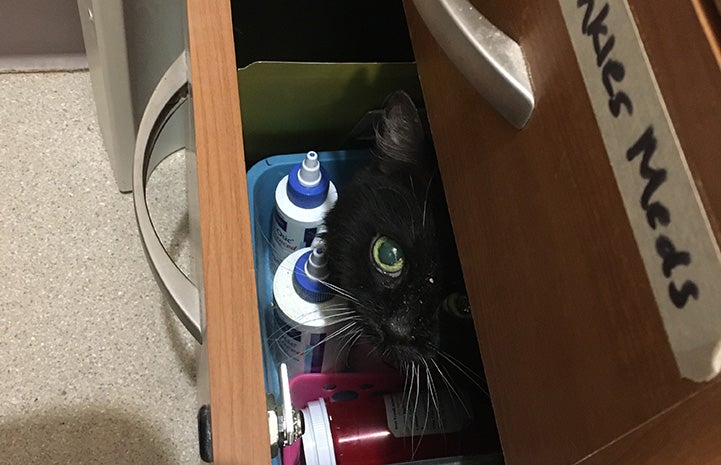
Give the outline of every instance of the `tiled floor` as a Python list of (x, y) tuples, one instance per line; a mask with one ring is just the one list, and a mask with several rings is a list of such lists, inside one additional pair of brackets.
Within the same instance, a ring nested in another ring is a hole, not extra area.
[[(136, 229), (131, 196), (117, 192), (99, 133), (88, 73), (0, 74), (0, 242), (0, 464), (197, 464), (194, 340), (180, 327), (156, 286), (145, 261)], [(161, 169), (150, 195), (164, 237), (182, 252), (187, 249), (187, 232), (183, 217), (185, 201), (183, 160), (172, 159)]]

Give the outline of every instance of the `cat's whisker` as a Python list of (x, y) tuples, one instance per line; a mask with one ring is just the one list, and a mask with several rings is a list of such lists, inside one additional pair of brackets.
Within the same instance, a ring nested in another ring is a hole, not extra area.
[(439, 405), (438, 394), (429, 365), (425, 358), (423, 360), (426, 370), (428, 390), (435, 409), (438, 423), (438, 426), (443, 430), (443, 423), (440, 411)]
[(330, 340), (334, 339), (338, 337), (345, 332), (351, 329), (357, 322), (351, 322), (340, 329), (332, 333), (319, 342), (308, 347), (303, 351), (298, 354), (300, 356), (312, 351), (316, 348), (326, 343)]
[(355, 323), (361, 321), (360, 317), (356, 315), (349, 315), (351, 316), (346, 316), (331, 320), (330, 321), (330, 325), (335, 325), (346, 322), (351, 321)]
[(352, 320), (352, 321), (344, 326), (334, 331), (327, 336), (326, 335), (325, 341), (340, 337), (341, 336), (345, 333), (349, 331), (357, 325), (357, 320)]
[(351, 307), (345, 302), (340, 303), (325, 305), (322, 308), (323, 313), (326, 314), (330, 313), (332, 317), (336, 312), (351, 312), (355, 313), (355, 310)]
[(437, 354), (445, 359), (461, 372), (472, 380), (485, 384), (485, 381), (483, 377), (475, 372), (474, 370), (446, 351), (442, 350), (439, 346), (435, 345), (431, 345), (431, 347)]
[(368, 352), (368, 356), (370, 356), (374, 354), (374, 353), (378, 351), (379, 347), (378, 345), (373, 345), (369, 351)]
[(416, 390), (415, 403), (413, 413), (411, 417), (412, 424), (411, 431), (411, 436), (412, 448), (414, 449), (413, 445), (415, 434), (415, 420), (418, 410), (418, 406), (420, 395), (420, 366), (415, 364), (416, 368)]
[(288, 272), (293, 273), (295, 269), (295, 263), (290, 264), (284, 260), (278, 266), (276, 270), (276, 272), (281, 269)]
[(410, 380), (407, 379), (408, 383), (408, 395), (406, 399), (405, 398), (406, 403), (404, 415), (404, 425), (408, 426), (408, 417), (410, 410), (410, 401), (412, 397), (413, 387), (414, 386), (413, 382), (415, 375), (415, 362), (411, 362), (409, 369), (410, 369)]
[(328, 336), (326, 337), (326, 341), (331, 339), (338, 338), (342, 337), (348, 333), (352, 335), (356, 333), (350, 330), (357, 329), (357, 321), (350, 321), (352, 322), (343, 327), (333, 332)]
[(402, 391), (403, 394), (405, 395), (406, 388), (408, 387), (408, 377), (409, 363), (402, 361), (399, 367), (404, 374), (404, 385)]
[[(440, 375), (444, 381), (450, 392), (456, 397), (467, 414), (471, 415), (470, 411), (466, 405), (458, 391), (454, 387), (447, 376), (443, 371), (441, 367), (439, 366), (435, 360), (431, 360)], [(451, 397), (452, 402), (454, 397)]]
[[(346, 318), (338, 321), (339, 324), (344, 322), (351, 321), (347, 325), (332, 333), (317, 344), (313, 345), (302, 352), (304, 354), (309, 351), (311, 351), (320, 345), (323, 344), (329, 340), (341, 335), (351, 327), (357, 324), (357, 321), (353, 321), (353, 318)], [(271, 345), (271, 348), (277, 352), (279, 351), (284, 353), (279, 354), (285, 357), (281, 361), (290, 359), (298, 355), (291, 355), (282, 350), (283, 343), (280, 342), (284, 340), (283, 335), (278, 335), (277, 337), (267, 338)]]
[(340, 296), (344, 297), (348, 300), (354, 303), (359, 304), (359, 300), (353, 296), (347, 291), (336, 285), (324, 280), (319, 280), (320, 284), (321, 283)]
[(277, 352), (279, 352), (282, 357), (282, 361), (286, 361), (291, 359), (292, 358), (290, 354), (288, 354), (281, 344), (279, 339), (274, 339), (276, 340), (271, 340), (271, 349)]
[(438, 354), (442, 357), (454, 367), (463, 375), (466, 377), (487, 396), (489, 395), (485, 382), (481, 376), (475, 373), (469, 368), (461, 362), (456, 359), (443, 351), (439, 351)]
[[(280, 343), (280, 342), (285, 340), (285, 338), (282, 334), (274, 337), (268, 337), (267, 339), (273, 343)], [(346, 319), (339, 322), (340, 323), (350, 321), (350, 319)], [(352, 320), (352, 324), (356, 324), (356, 322)], [(326, 337), (324, 341), (330, 338)], [(330, 334), (334, 334), (336, 332), (334, 332)]]
[(475, 378), (480, 380), (482, 378), (477, 373), (473, 372), (473, 370), (458, 359), (447, 352), (439, 349), (438, 353), (443, 357), (453, 364), (461, 370), (461, 369), (465, 371), (470, 375)]
[[(421, 360), (426, 368), (425, 372), (426, 376), (426, 397), (425, 414), (424, 421), (420, 436), (417, 444), (411, 455), (411, 459), (414, 458), (420, 446), (425, 434), (427, 428), (430, 410), (430, 375), (427, 367), (427, 362), (422, 358)], [(421, 368), (419, 364), (419, 370)], [(420, 372), (419, 377), (420, 379)]]
[[(283, 349), (282, 345), (279, 344), (280, 338), (274, 340), (275, 343), (272, 347), (279, 351), (281, 356), (282, 356), (280, 360), (276, 360), (277, 363), (285, 362), (303, 355), (314, 350), (320, 346), (335, 338), (341, 337), (344, 333), (349, 332), (356, 323), (357, 322), (351, 322), (342, 328), (332, 333), (314, 345), (308, 347), (303, 351), (297, 354), (290, 354)], [(340, 356), (342, 350), (339, 350), (336, 357)], [(351, 339), (355, 333), (351, 332)]]
[(410, 397), (410, 391), (409, 376), (410, 366), (412, 362), (407, 362), (403, 361), (405, 362), (401, 362), (400, 368), (402, 368), (404, 375), (404, 383), (403, 388), (401, 392), (402, 393), (401, 402), (405, 401), (406, 405), (404, 412), (404, 425), (407, 424), (408, 412), (408, 400)]
[(336, 356), (336, 362), (338, 362), (340, 355), (344, 353), (346, 349), (352, 348), (363, 335), (362, 329), (356, 327), (355, 331), (351, 331), (349, 335), (344, 342), (340, 347)]
[[(353, 309), (341, 312), (335, 313), (331, 315), (326, 315), (326, 319), (332, 324), (338, 323), (352, 318), (361, 319)], [(304, 326), (308, 323), (306, 322), (300, 322), (293, 325), (285, 325), (274, 330), (267, 338), (274, 338), (279, 336), (289, 330), (294, 330)], [(305, 317), (315, 314), (315, 310), (304, 313), (298, 316), (298, 320), (305, 320)]]
[(434, 179), (436, 174), (438, 171), (438, 169), (436, 169), (431, 176), (428, 183), (426, 187), (425, 197), (424, 200), (422, 218), (422, 227), (425, 228), (426, 216), (428, 201), (429, 194), (431, 185)]
[(370, 308), (364, 305), (355, 297), (351, 293), (336, 285), (332, 283), (325, 280), (319, 280), (319, 282), (327, 287), (332, 291), (340, 298), (347, 300), (352, 303), (362, 308), (366, 308), (370, 310)]

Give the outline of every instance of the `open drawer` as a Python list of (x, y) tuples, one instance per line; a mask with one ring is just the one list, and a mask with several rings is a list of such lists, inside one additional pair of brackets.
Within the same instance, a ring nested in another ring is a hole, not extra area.
[[(537, 96), (535, 113), (522, 131), (515, 130), (476, 94), (425, 25), (415, 6), (428, 0), (404, 1), (449, 204), (507, 464), (715, 463), (721, 453), (717, 439), (721, 433), (721, 385), (717, 378), (701, 384), (680, 378), (679, 373), (581, 75), (560, 6), (565, 0), (542, 6), (526, 0), (512, 5), (475, 0), (470, 3), (521, 44)], [(214, 456), (216, 464), (270, 464), (265, 395), (243, 140), (229, 2), (188, 0), (189, 60), (193, 96), (202, 255), (203, 346), (208, 367)], [(628, 0), (643, 42), (716, 239), (720, 236), (721, 192), (716, 186), (721, 164), (718, 154), (721, 115), (721, 74), (718, 35), (719, 23), (707, 1), (647, 3)], [(581, 2), (603, 12), (604, 2)]]
[[(269, 463), (269, 440), (262, 356), (261, 323), (258, 319), (258, 303), (268, 289), (257, 289), (251, 235), (254, 224), (248, 200), (246, 169), (256, 159), (248, 156), (239, 110), (238, 86), (228, 5), (207, 5), (200, 2), (188, 1), (189, 54), (180, 55), (164, 76), (150, 100), (138, 133), (134, 173), (134, 190), (138, 220), (145, 250), (154, 273), (165, 293), (169, 295), (172, 307), (192, 334), (201, 342), (201, 374), (208, 373), (208, 379), (198, 379), (201, 401), (211, 406), (209, 419), (202, 410), (202, 420), (211, 422), (212, 439), (213, 451), (202, 450), (205, 459), (211, 456), (216, 463)], [(159, 160), (151, 147), (170, 115), (186, 101), (194, 106), (187, 129), (195, 135), (186, 148), (186, 157), (193, 159), (189, 187), (190, 203), (197, 202), (199, 208), (191, 208), (191, 236), (194, 210), (199, 211), (202, 269), (194, 284), (177, 269), (167, 256), (153, 231), (147, 209), (137, 207), (145, 205), (145, 183)]]

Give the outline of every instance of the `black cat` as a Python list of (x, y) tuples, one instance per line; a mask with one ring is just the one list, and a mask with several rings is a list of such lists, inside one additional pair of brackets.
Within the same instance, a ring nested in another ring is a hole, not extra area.
[[(408, 95), (399, 91), (387, 98), (382, 119), (376, 130), (376, 140), (371, 165), (358, 172), (352, 181), (341, 189), (337, 203), (326, 217), (324, 237), (330, 275), (330, 287), (348, 299), (349, 305), (355, 312), (353, 334), (369, 343), (383, 360), (402, 369), (438, 373), (445, 378), (449, 365), (466, 372), (464, 365), (473, 361), (458, 362), (458, 353), (478, 353), (469, 313), (467, 318), (444, 314), (440, 309), (442, 303), (452, 292), (463, 292), (463, 282), (444, 195), (432, 148), (417, 109)], [(460, 350), (450, 344), (458, 341), (459, 331), (465, 333)]]

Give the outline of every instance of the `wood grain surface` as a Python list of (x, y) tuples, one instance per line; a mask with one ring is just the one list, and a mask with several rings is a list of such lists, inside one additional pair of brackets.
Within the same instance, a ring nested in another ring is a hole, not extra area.
[[(522, 45), (531, 72), (537, 107), (526, 129), (515, 131), (473, 90), (434, 41), (409, 0), (404, 1), (423, 90), (438, 155), (506, 460), (509, 465), (576, 463), (640, 427), (663, 414), (700, 391), (718, 383), (694, 384), (679, 376), (594, 117), (557, 2), (472, 0), (473, 4), (492, 22)], [(721, 82), (718, 67), (690, 2), (647, 2), (631, 1), (649, 57), (716, 234), (721, 213), (721, 190), (716, 188), (721, 165), (718, 144), (708, 142), (719, 137)], [(718, 420), (701, 407), (688, 414), (697, 416), (699, 429), (711, 421), (715, 432)], [(654, 463), (694, 463), (690, 454), (687, 461), (660, 461)], [(667, 432), (676, 420), (668, 418)], [(623, 460), (597, 463), (635, 463)]]
[(196, 140), (206, 324), (205, 342), (208, 351), (214, 463), (221, 465), (268, 465), (270, 460), (260, 338), (241, 123), (229, 1), (188, 0), (189, 39)]
[(597, 465), (620, 464), (647, 465), (721, 465), (721, 457), (719, 441), (721, 434), (721, 392), (721, 386), (717, 383), (665, 411), (578, 463), (578, 465)]
[[(721, 150), (718, 141), (721, 134), (721, 72), (720, 57), (715, 55), (714, 49), (718, 42), (718, 30), (711, 26), (719, 21), (711, 14), (699, 20), (698, 13), (714, 13), (706, 9), (695, 10), (693, 2), (666, 0), (655, 1), (652, 5), (642, 0), (631, 0), (630, 4), (654, 72), (702, 200), (707, 211), (718, 242), (721, 242), (721, 189), (717, 188), (721, 166)], [(709, 37), (716, 37), (715, 44), (709, 41)], [(700, 5), (708, 2), (701, 0)]]

